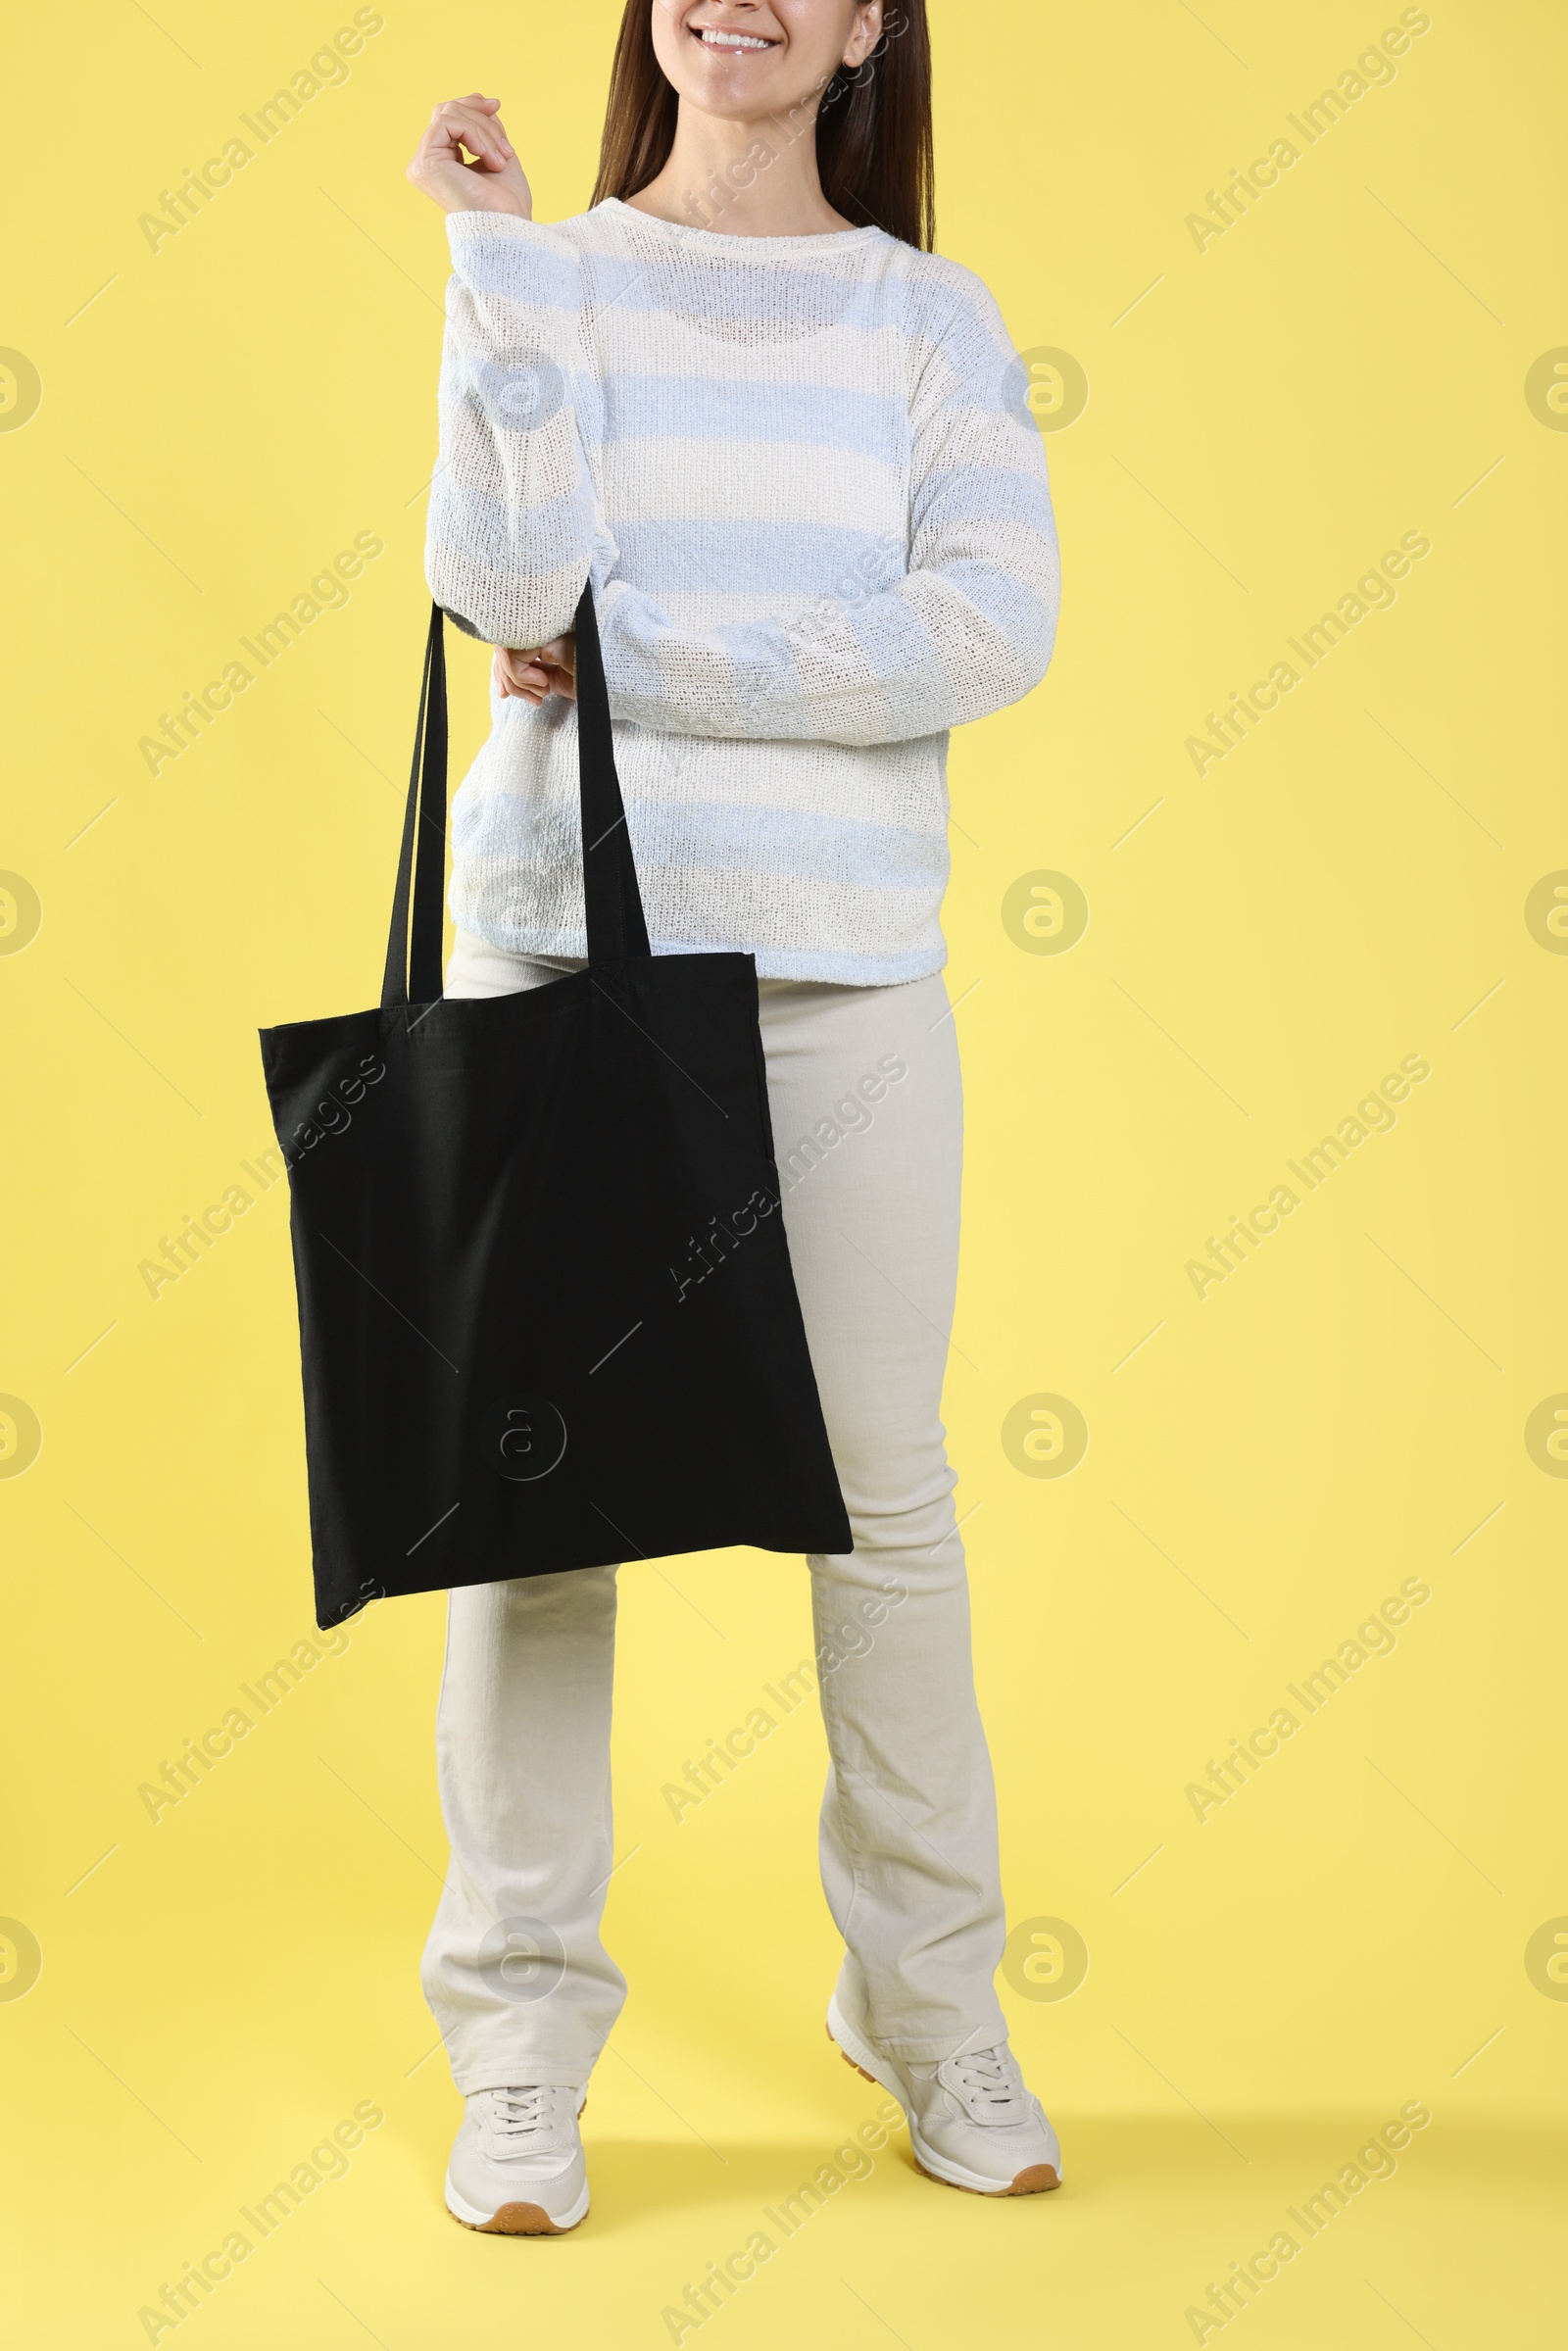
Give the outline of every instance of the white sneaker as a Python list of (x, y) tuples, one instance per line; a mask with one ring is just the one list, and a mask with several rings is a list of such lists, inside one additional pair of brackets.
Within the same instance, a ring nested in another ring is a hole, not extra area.
[(465, 2227), (483, 2232), (526, 2235), (563, 2233), (578, 2225), (588, 2211), (589, 2195), (578, 2119), (586, 2100), (585, 2088), (544, 2085), (482, 2089), (471, 2093), (454, 2143), (445, 2184), (447, 2210)]
[(849, 2025), (835, 1997), (829, 2003), (826, 2029), (848, 2063), (888, 2091), (905, 2109), (917, 2167), (935, 2180), (987, 2195), (1026, 2194), (1055, 2189), (1062, 2180), (1059, 2141), (1038, 2099), (1026, 2088), (1006, 2041), (986, 2049), (968, 2051), (941, 2062), (915, 2063), (880, 2051)]

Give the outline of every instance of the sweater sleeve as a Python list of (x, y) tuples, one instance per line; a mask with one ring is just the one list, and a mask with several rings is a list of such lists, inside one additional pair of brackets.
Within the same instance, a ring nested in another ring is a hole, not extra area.
[(955, 270), (933, 287), (911, 400), (911, 486), (906, 563), (857, 593), (825, 595), (792, 616), (696, 631), (672, 625), (656, 599), (595, 566), (595, 585), (612, 710), (616, 716), (667, 733), (762, 740), (794, 739), (862, 747), (936, 735), (1019, 700), (1043, 678), (1054, 647), (1059, 597), (1058, 554), (1042, 437), (1026, 403), (1027, 382), (995, 302), (977, 278)]
[(572, 401), (580, 313), (579, 263), (569, 243), (542, 225), (485, 211), (448, 215), (452, 261), (439, 395), (439, 456), (428, 509), (425, 570), (432, 596), (462, 627), (491, 644), (533, 649), (570, 628), (595, 549), (595, 502)]

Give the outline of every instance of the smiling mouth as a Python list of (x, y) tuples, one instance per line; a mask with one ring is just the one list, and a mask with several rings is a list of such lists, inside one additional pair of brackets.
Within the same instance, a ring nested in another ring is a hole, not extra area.
[(777, 41), (709, 26), (689, 28), (693, 38), (710, 51), (729, 56), (743, 56), (763, 54), (780, 45)]

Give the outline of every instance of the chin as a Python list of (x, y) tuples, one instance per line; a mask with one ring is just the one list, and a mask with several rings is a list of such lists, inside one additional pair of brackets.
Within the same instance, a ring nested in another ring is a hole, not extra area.
[(805, 94), (781, 87), (777, 74), (764, 68), (739, 68), (726, 64), (710, 64), (705, 59), (698, 59), (692, 72), (692, 61), (687, 61), (687, 70), (676, 85), (681, 95), (706, 113), (728, 119), (745, 119), (787, 110)]
[(796, 99), (780, 94), (765, 94), (760, 90), (741, 92), (728, 88), (710, 90), (691, 88), (679, 93), (700, 113), (720, 120), (745, 122), (787, 114)]

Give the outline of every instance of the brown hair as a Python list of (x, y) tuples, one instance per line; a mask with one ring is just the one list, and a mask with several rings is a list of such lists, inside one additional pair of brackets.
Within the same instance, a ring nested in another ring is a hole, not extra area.
[[(930, 45), (925, 0), (891, 0), (882, 36), (871, 56), (857, 71), (839, 70), (822, 93), (814, 123), (821, 188), (828, 203), (856, 224), (872, 224), (924, 251), (935, 245), (934, 171)], [(651, 0), (627, 0), (613, 62), (593, 204), (612, 198), (627, 200), (649, 185), (666, 164), (673, 145), (679, 100), (658, 63), (653, 40)], [(804, 135), (811, 124), (806, 105), (786, 121), (790, 137)]]

